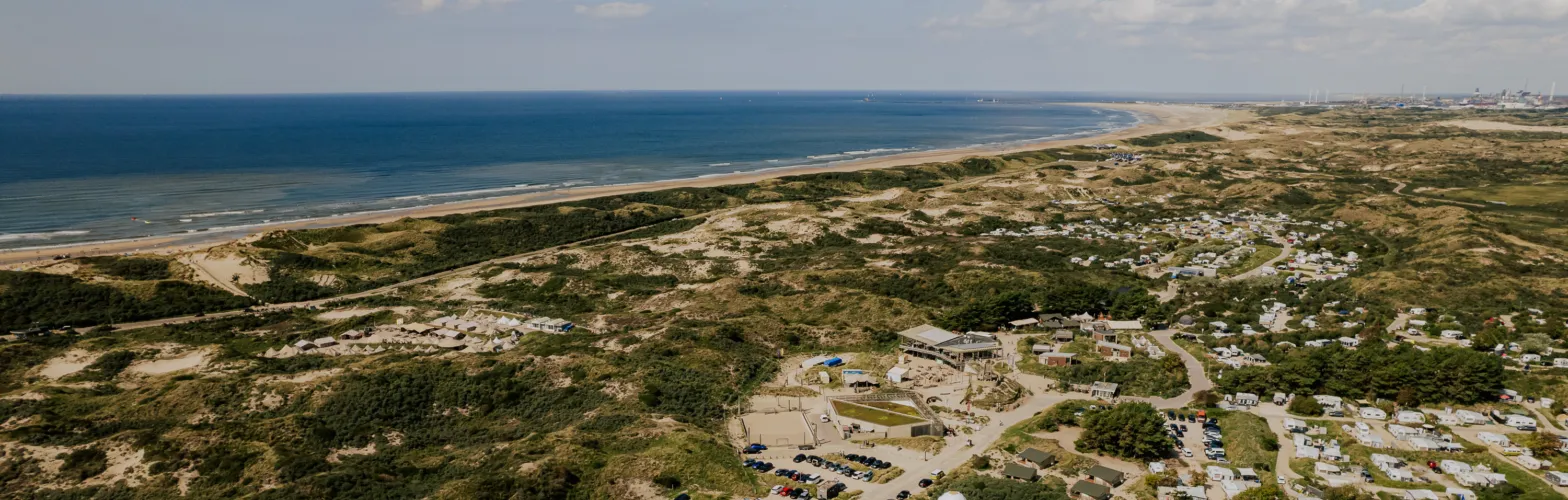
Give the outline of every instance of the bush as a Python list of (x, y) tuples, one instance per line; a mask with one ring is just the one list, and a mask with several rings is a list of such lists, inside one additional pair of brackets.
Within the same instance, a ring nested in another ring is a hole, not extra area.
[(1083, 419), (1084, 433), (1076, 443), (1078, 449), (1096, 451), (1110, 456), (1147, 461), (1164, 458), (1174, 446), (1174, 440), (1167, 434), (1163, 418), (1153, 406), (1147, 403), (1123, 403), (1106, 410), (1090, 412)]
[(1224, 138), (1196, 130), (1190, 130), (1138, 137), (1126, 140), (1128, 144), (1143, 147), (1152, 147), (1180, 143), (1219, 142), (1224, 142)]
[(1313, 397), (1304, 395), (1295, 397), (1288, 405), (1287, 409), (1290, 413), (1303, 416), (1317, 417), (1323, 414), (1323, 408)]
[(98, 475), (107, 469), (107, 456), (105, 452), (96, 448), (85, 448), (72, 451), (64, 456), (64, 462), (61, 468), (61, 474), (79, 481), (85, 480)]

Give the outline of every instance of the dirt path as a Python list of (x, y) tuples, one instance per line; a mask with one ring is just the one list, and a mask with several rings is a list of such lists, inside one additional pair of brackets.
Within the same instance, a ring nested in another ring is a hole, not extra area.
[(1199, 391), (1210, 390), (1214, 388), (1213, 382), (1206, 376), (1201, 361), (1192, 354), (1174, 342), (1172, 337), (1174, 332), (1170, 330), (1161, 330), (1148, 333), (1166, 350), (1181, 357), (1186, 368), (1190, 387), (1186, 392), (1174, 398), (1155, 399), (1151, 398), (1122, 398), (1126, 400), (1139, 400), (1148, 402), (1158, 408), (1175, 408), (1184, 407), (1192, 401), (1195, 393)]

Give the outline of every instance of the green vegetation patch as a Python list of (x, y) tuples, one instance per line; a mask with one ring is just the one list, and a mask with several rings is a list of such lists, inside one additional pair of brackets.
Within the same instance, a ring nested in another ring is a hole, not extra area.
[(847, 418), (888, 426), (896, 426), (920, 423), (925, 421), (924, 419), (908, 416), (902, 413), (873, 408), (839, 400), (830, 400), (836, 413)]
[(1224, 142), (1224, 138), (1196, 130), (1189, 130), (1167, 133), (1150, 135), (1128, 139), (1124, 141), (1131, 145), (1143, 147), (1151, 147), (1182, 143)]
[(1479, 202), (1502, 202), (1511, 205), (1529, 206), (1544, 205), (1568, 202), (1568, 184), (1532, 184), (1530, 185), (1498, 185), (1457, 190), (1444, 192), (1445, 196), (1473, 200)]

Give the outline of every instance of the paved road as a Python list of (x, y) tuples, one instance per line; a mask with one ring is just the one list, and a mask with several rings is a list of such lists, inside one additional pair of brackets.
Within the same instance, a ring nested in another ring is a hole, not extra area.
[(1240, 274), (1223, 279), (1226, 281), (1231, 281), (1247, 279), (1255, 277), (1262, 276), (1263, 269), (1272, 267), (1281, 261), (1287, 259), (1292, 253), (1294, 249), (1292, 244), (1286, 243), (1278, 256), (1264, 263), (1258, 267)]
[(1181, 357), (1185, 365), (1190, 386), (1189, 390), (1174, 398), (1148, 400), (1158, 408), (1175, 408), (1184, 407), (1192, 401), (1195, 393), (1199, 391), (1210, 390), (1214, 388), (1213, 382), (1206, 376), (1201, 361), (1191, 353), (1174, 342), (1173, 337), (1175, 332), (1171, 330), (1161, 330), (1148, 333), (1169, 353), (1173, 353)]

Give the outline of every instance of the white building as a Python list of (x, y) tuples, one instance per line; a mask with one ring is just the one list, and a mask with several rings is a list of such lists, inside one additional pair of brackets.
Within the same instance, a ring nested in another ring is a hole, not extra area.
[(1374, 407), (1366, 406), (1359, 409), (1359, 414), (1361, 418), (1371, 420), (1387, 420), (1387, 413), (1380, 409)]
[(1418, 411), (1398, 411), (1395, 416), (1397, 422), (1410, 424), (1421, 424), (1425, 422), (1423, 413)]

